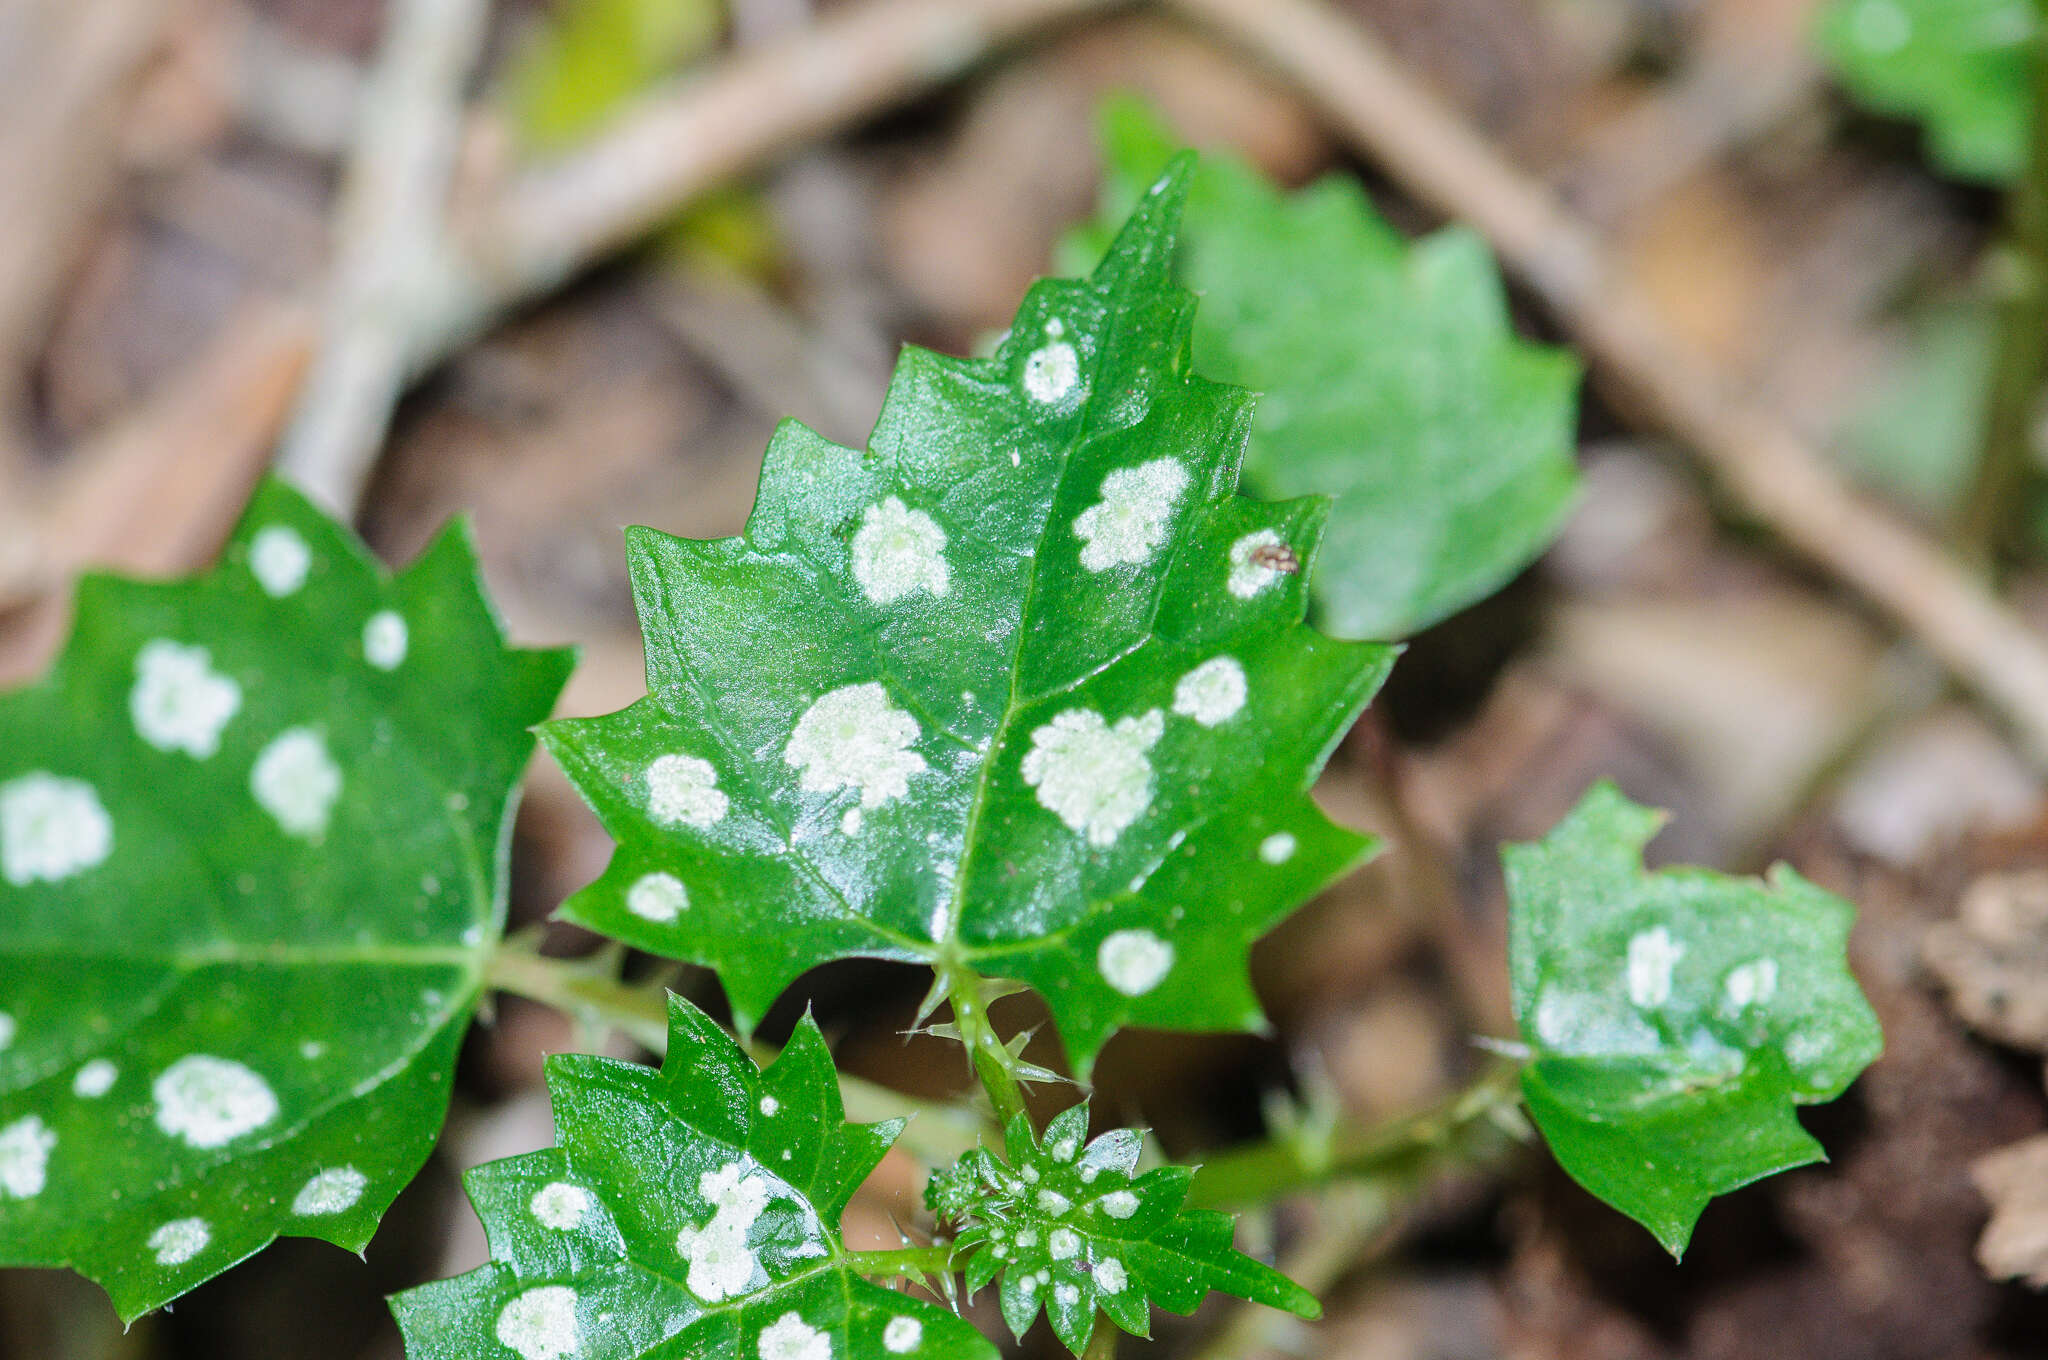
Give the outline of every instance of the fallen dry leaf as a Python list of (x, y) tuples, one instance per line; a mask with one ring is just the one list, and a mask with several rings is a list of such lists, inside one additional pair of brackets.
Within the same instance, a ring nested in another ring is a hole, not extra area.
[(1999, 1280), (2023, 1278), (2034, 1287), (2048, 1287), (2048, 1134), (2042, 1134), (1991, 1153), (1971, 1164), (1972, 1179), (1992, 1207), (1992, 1217), (1977, 1244), (1976, 1257), (1988, 1275)]

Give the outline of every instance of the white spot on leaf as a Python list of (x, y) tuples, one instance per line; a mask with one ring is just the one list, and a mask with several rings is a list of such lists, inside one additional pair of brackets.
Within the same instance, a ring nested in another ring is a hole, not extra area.
[(1674, 941), (1666, 928), (1661, 925), (1631, 937), (1627, 949), (1626, 982), (1629, 995), (1634, 1005), (1645, 1008), (1662, 1006), (1670, 999), (1674, 968), (1685, 952), (1684, 946)]
[(948, 594), (951, 573), (943, 551), (949, 539), (929, 514), (907, 508), (901, 499), (893, 496), (865, 510), (861, 529), (855, 534), (851, 547), (853, 576), (867, 598), (875, 604), (887, 604), (922, 589), (937, 597)]
[(1096, 1263), (1094, 1269), (1094, 1279), (1098, 1289), (1105, 1293), (1112, 1294), (1122, 1293), (1127, 1284), (1127, 1277), (1125, 1269), (1120, 1260), (1113, 1258), (1104, 1258)]
[(784, 761), (801, 772), (800, 785), (805, 792), (829, 793), (845, 787), (858, 788), (862, 807), (870, 810), (907, 793), (909, 778), (928, 769), (924, 757), (908, 749), (920, 735), (919, 725), (910, 715), (894, 705), (882, 684), (870, 682), (845, 686), (823, 695), (804, 713), (795, 726), (784, 753)]
[(110, 1061), (102, 1058), (89, 1061), (81, 1067), (74, 1077), (72, 1088), (75, 1095), (87, 1099), (97, 1099), (107, 1094), (118, 1079), (119, 1071), (116, 1065)]
[(1058, 1228), (1053, 1231), (1048, 1239), (1048, 1248), (1053, 1260), (1069, 1260), (1079, 1254), (1081, 1243), (1079, 1236), (1068, 1228)]
[(103, 863), (113, 849), (113, 824), (90, 783), (35, 771), (0, 786), (0, 872), (12, 885), (25, 886), (38, 880), (57, 883)]
[(394, 611), (385, 610), (373, 615), (365, 624), (362, 637), (365, 659), (372, 667), (387, 672), (395, 670), (406, 658), (409, 648), (409, 628), (404, 618)]
[(1255, 531), (1238, 538), (1228, 552), (1229, 568), (1227, 586), (1231, 594), (1241, 599), (1253, 598), (1279, 581), (1283, 573), (1278, 569), (1259, 560), (1262, 552), (1281, 548), (1284, 542), (1276, 531), (1269, 528)]
[(1103, 1197), (1098, 1203), (1102, 1210), (1115, 1220), (1127, 1220), (1133, 1217), (1139, 1207), (1139, 1202), (1135, 1194), (1127, 1190), (1118, 1190)]
[(775, 1322), (764, 1328), (760, 1333), (758, 1352), (760, 1360), (831, 1360), (831, 1340), (824, 1332), (805, 1323), (797, 1312), (791, 1311), (784, 1314)]
[(274, 598), (284, 598), (297, 592), (305, 582), (312, 560), (311, 550), (296, 531), (286, 526), (272, 524), (255, 534), (250, 551), (250, 565), (252, 573), (264, 591)]
[(323, 837), (342, 787), (342, 776), (319, 733), (305, 726), (286, 730), (270, 742), (259, 755), (251, 772), (251, 788), (256, 800), (286, 834), (311, 841)]
[(1724, 981), (1725, 995), (1730, 1008), (1740, 1011), (1754, 1004), (1768, 1003), (1774, 996), (1777, 988), (1779, 971), (1775, 959), (1763, 958), (1744, 963), (1731, 970)]
[(1051, 1189), (1041, 1189), (1037, 1195), (1037, 1205), (1042, 1212), (1056, 1216), (1066, 1214), (1071, 1208), (1071, 1202), (1063, 1195)]
[(549, 1285), (528, 1290), (510, 1301), (500, 1314), (495, 1329), (497, 1340), (526, 1360), (562, 1360), (577, 1353), (580, 1345), (580, 1331), (576, 1315), (578, 1297), (574, 1289), (564, 1285)]
[(45, 1188), (48, 1160), (57, 1143), (57, 1136), (38, 1115), (28, 1115), (0, 1129), (0, 1192), (10, 1199), (28, 1199), (39, 1195)]
[(1185, 674), (1176, 685), (1172, 710), (1179, 715), (1191, 718), (1203, 727), (1214, 727), (1232, 718), (1243, 708), (1247, 697), (1247, 679), (1242, 665), (1232, 656), (1218, 656), (1200, 664)]
[(1619, 997), (1574, 991), (1556, 985), (1546, 987), (1538, 997), (1532, 1025), (1542, 1046), (1556, 1053), (1581, 1056), (1626, 1054), (1645, 1055), (1656, 1051), (1660, 1041), (1657, 1032), (1636, 1011), (1622, 1004)]
[(687, 825), (699, 828), (712, 826), (724, 818), (730, 805), (727, 795), (717, 789), (718, 774), (709, 761), (685, 754), (665, 754), (652, 761), (646, 771), (650, 816), (661, 825)]
[(1098, 950), (1098, 969), (1110, 986), (1124, 995), (1135, 997), (1149, 993), (1161, 983), (1171, 969), (1175, 955), (1173, 947), (1149, 931), (1138, 929), (1116, 931), (1104, 939)]
[(1260, 859), (1270, 865), (1280, 865), (1290, 860), (1297, 848), (1297, 840), (1291, 833), (1281, 832), (1269, 836), (1261, 841), (1258, 851)]
[(1077, 1286), (1068, 1282), (1061, 1282), (1054, 1291), (1056, 1302), (1062, 1307), (1071, 1308), (1077, 1305), (1079, 1301), (1079, 1290)]
[(631, 914), (656, 923), (673, 923), (689, 905), (687, 890), (681, 881), (672, 874), (657, 871), (643, 875), (632, 884), (626, 895), (626, 905)]
[(152, 1086), (156, 1124), (165, 1133), (199, 1150), (218, 1147), (270, 1123), (280, 1110), (272, 1089), (257, 1073), (239, 1062), (197, 1053), (178, 1060), (157, 1077)]
[(529, 1206), (533, 1216), (542, 1226), (559, 1231), (573, 1230), (581, 1224), (592, 1203), (591, 1193), (582, 1186), (560, 1181), (550, 1183), (534, 1194)]
[(147, 1245), (154, 1254), (156, 1262), (162, 1266), (174, 1266), (182, 1264), (196, 1257), (211, 1241), (209, 1225), (202, 1218), (192, 1217), (167, 1222), (156, 1229), (147, 1240)]
[(202, 646), (185, 646), (161, 637), (144, 644), (135, 660), (136, 679), (130, 694), (130, 714), (138, 735), (151, 746), (161, 751), (182, 751), (203, 761), (217, 753), (221, 731), (242, 705), (242, 693), (238, 682), (211, 669), (209, 651)]
[(1033, 749), (1024, 756), (1021, 771), (1025, 783), (1037, 790), (1037, 800), (1075, 832), (1085, 834), (1092, 845), (1109, 846), (1151, 805), (1153, 768), (1146, 754), (1163, 735), (1163, 716), (1156, 708), (1139, 717), (1125, 717), (1112, 728), (1098, 711), (1069, 708), (1032, 732)]
[(1059, 403), (1072, 393), (1079, 380), (1079, 366), (1077, 353), (1071, 343), (1055, 342), (1046, 345), (1033, 352), (1026, 360), (1022, 379), (1025, 390), (1036, 401), (1046, 404)]
[(714, 1304), (748, 1291), (759, 1263), (755, 1254), (746, 1247), (746, 1237), (768, 1202), (768, 1182), (760, 1174), (747, 1175), (737, 1161), (700, 1175), (699, 1192), (713, 1206), (713, 1218), (702, 1227), (685, 1227), (676, 1238), (677, 1253), (689, 1262), (687, 1285), (704, 1302)]
[(1103, 480), (1100, 501), (1082, 512), (1074, 522), (1075, 533), (1085, 542), (1079, 560), (1086, 569), (1096, 573), (1117, 565), (1145, 563), (1166, 539), (1168, 521), (1191, 480), (1184, 466), (1174, 458), (1159, 458), (1137, 466), (1109, 473)]
[(8, 1013), (0, 1012), (0, 1053), (12, 1046), (18, 1031), (18, 1026), (14, 1017)]
[(308, 1179), (296, 1194), (292, 1207), (294, 1214), (307, 1217), (327, 1216), (341, 1213), (357, 1205), (368, 1185), (368, 1177), (354, 1166), (345, 1165), (320, 1170)]
[(780, 1108), (779, 1100), (772, 1096), (763, 1096), (759, 1102), (758, 1108), (763, 1116), (772, 1117), (777, 1114)]
[(918, 1347), (922, 1338), (922, 1324), (918, 1319), (906, 1316), (898, 1316), (888, 1321), (883, 1332), (883, 1345), (887, 1351), (897, 1354), (909, 1353)]

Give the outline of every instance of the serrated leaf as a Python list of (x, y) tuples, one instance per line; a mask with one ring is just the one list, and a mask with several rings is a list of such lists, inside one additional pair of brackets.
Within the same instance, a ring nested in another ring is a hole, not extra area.
[(1966, 179), (2005, 184), (2019, 177), (2026, 162), (2032, 105), (2027, 56), (2037, 19), (2027, 0), (1834, 0), (1821, 14), (1819, 42), (1844, 85), (1857, 100), (1880, 112), (1921, 121), (1933, 160), (1948, 172)]
[(927, 1204), (944, 1219), (963, 1226), (955, 1244), (971, 1292), (996, 1282), (1002, 1314), (1020, 1340), (1043, 1308), (1059, 1338), (1077, 1355), (1086, 1346), (1098, 1310), (1133, 1335), (1147, 1336), (1152, 1305), (1184, 1316), (1215, 1291), (1315, 1318), (1321, 1310), (1313, 1295), (1278, 1272), (1233, 1248), (1230, 1216), (1212, 1211), (1182, 1211), (1194, 1169), (1169, 1165), (1133, 1177), (1142, 1141), (1137, 1131), (1120, 1128), (1087, 1143), (1088, 1107), (1082, 1103), (1054, 1118), (1040, 1142), (1023, 1116), (1011, 1121), (1005, 1134), (1006, 1159), (976, 1148), (951, 1170), (935, 1175), (927, 1188)]
[(558, 1146), (476, 1168), (465, 1182), (491, 1242), (492, 1262), (472, 1273), (402, 1293), (392, 1300), (411, 1360), (466, 1360), (503, 1356), (535, 1360), (882, 1360), (895, 1356), (994, 1360), (995, 1348), (952, 1312), (861, 1279), (839, 1235), (844, 1205), (892, 1145), (903, 1124), (847, 1125), (830, 1054), (808, 1015), (773, 1064), (761, 1071), (723, 1030), (684, 1000), (671, 998), (668, 1053), (661, 1070), (587, 1055), (555, 1056), (546, 1065)]
[(508, 651), (483, 594), (465, 530), (448, 531), (407, 572), (389, 578), (354, 538), (279, 483), (261, 488), (214, 572), (165, 585), (92, 575), (81, 584), (71, 643), (44, 682), (0, 699), (0, 1265), (70, 1265), (105, 1286), (125, 1319), (162, 1304), (288, 1233), (359, 1249), (432, 1148), (445, 1111), (452, 1064), (502, 923), (509, 810), (533, 737), (567, 677), (569, 653)]
[[(1244, 488), (1261, 496), (1333, 495), (1328, 537), (1311, 583), (1320, 626), (1343, 637), (1399, 638), (1415, 633), (1498, 589), (1549, 546), (1576, 501), (1575, 430), (1579, 364), (1568, 352), (1522, 340), (1513, 330), (1498, 269), (1477, 234), (1452, 227), (1412, 244), (1376, 213), (1353, 177), (1334, 174), (1299, 192), (1284, 195), (1237, 158), (1206, 155), (1194, 179), (1177, 267), (1183, 281), (1203, 298), (1194, 329), (1195, 368), (1202, 375), (1262, 392), (1245, 461)], [(1173, 153), (1172, 134), (1143, 104), (1124, 99), (1105, 110), (1105, 215), (1120, 216)], [(1100, 227), (1069, 247), (1070, 259), (1100, 251)]]
[(608, 718), (549, 724), (543, 736), (620, 846), (605, 876), (565, 905), (567, 917), (638, 947), (718, 968), (744, 1028), (804, 969), (848, 954), (914, 961), (1026, 981), (1047, 997), (1068, 1052), (1084, 1073), (1113, 1029), (1131, 1023), (1192, 1030), (1261, 1024), (1244, 966), (1249, 942), (1369, 851), (1373, 842), (1327, 821), (1306, 794), (1328, 751), (1385, 677), (1392, 648), (1329, 641), (1306, 628), (1300, 564), (1314, 559), (1326, 503), (1262, 504), (1232, 496), (1253, 398), (1188, 369), (1189, 296), (1170, 284), (1169, 263), (1187, 168), (1162, 180), (1092, 279), (1037, 284), (995, 358), (968, 361), (907, 349), (865, 456), (787, 422), (771, 444), (745, 537), (705, 543), (631, 530), (631, 572), (647, 644), (650, 697)]
[(1765, 883), (1691, 868), (1644, 872), (1640, 855), (1664, 819), (1601, 783), (1542, 841), (1503, 849), (1510, 899), (1510, 961), (1514, 1008), (1524, 1038), (1536, 1054), (1522, 1075), (1528, 1107), (1562, 1166), (1593, 1194), (1645, 1225), (1674, 1256), (1681, 1255), (1708, 1200), (1778, 1171), (1824, 1159), (1821, 1147), (1799, 1126), (1793, 1107), (1832, 1100), (1880, 1053), (1879, 1024), (1845, 963), (1853, 907), (1779, 864)]

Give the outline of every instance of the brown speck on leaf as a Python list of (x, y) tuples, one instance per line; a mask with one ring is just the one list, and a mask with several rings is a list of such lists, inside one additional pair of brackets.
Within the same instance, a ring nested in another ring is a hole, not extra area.
[(1250, 555), (1251, 562), (1263, 568), (1289, 574), (1299, 573), (1301, 566), (1300, 559), (1291, 545), (1280, 543), (1257, 546)]

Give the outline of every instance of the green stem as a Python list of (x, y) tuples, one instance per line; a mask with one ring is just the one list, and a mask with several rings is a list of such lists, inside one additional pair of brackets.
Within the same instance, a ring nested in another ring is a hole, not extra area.
[(1429, 1110), (1361, 1128), (1339, 1129), (1323, 1138), (1278, 1137), (1260, 1144), (1223, 1153), (1205, 1162), (1190, 1192), (1189, 1207), (1224, 1208), (1268, 1204), (1286, 1194), (1339, 1181), (1366, 1179), (1411, 1184), (1425, 1181), (1447, 1165), (1499, 1155), (1511, 1141), (1499, 1127), (1519, 1103), (1519, 1063), (1500, 1061), (1492, 1064), (1467, 1087)]
[[(632, 986), (586, 962), (542, 956), (518, 942), (500, 944), (486, 968), (486, 982), (492, 989), (544, 1004), (588, 1026), (615, 1028), (655, 1054), (666, 1053), (668, 997), (667, 990)], [(842, 1102), (848, 1118), (865, 1124), (900, 1117), (911, 1119), (901, 1145), (927, 1167), (949, 1166), (969, 1149), (991, 1139), (996, 1131), (966, 1108), (922, 1103), (867, 1080), (841, 1074), (839, 1080)], [(766, 1064), (777, 1054), (772, 1046), (739, 1039), (757, 1063)]]
[(1119, 1329), (1106, 1314), (1098, 1314), (1089, 1340), (1081, 1360), (1114, 1360), (1117, 1353), (1121, 1333)]
[(1953, 536), (1961, 552), (1994, 566), (2022, 544), (2028, 478), (2034, 463), (2031, 440), (2044, 379), (2048, 374), (2048, 0), (2036, 0), (2030, 63), (2033, 110), (2029, 158), (2022, 177), (2008, 193), (2006, 233), (1992, 255), (1990, 270), (1998, 296), (1998, 327), (1994, 364), (1988, 393), (1982, 452), (1975, 478), (1956, 516)]
[(855, 1272), (868, 1279), (876, 1280), (946, 1274), (952, 1271), (953, 1248), (949, 1243), (929, 1246), (870, 1251), (850, 1252), (846, 1258)]
[(953, 1023), (968, 1051), (973, 1068), (988, 1094), (999, 1125), (1005, 1128), (1016, 1118), (1026, 1114), (1023, 1090), (1016, 1071), (1016, 1060), (994, 1030), (981, 978), (968, 966), (941, 963), (938, 967), (953, 1011)]

